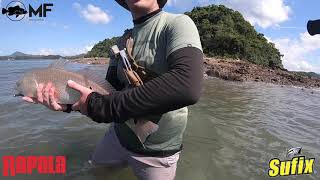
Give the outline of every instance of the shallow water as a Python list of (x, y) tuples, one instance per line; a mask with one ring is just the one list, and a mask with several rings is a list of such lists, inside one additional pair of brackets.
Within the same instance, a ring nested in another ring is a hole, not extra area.
[[(227, 180), (286, 179), (320, 179), (319, 161), (320, 157), (320, 94), (318, 90), (301, 90), (301, 88), (287, 87), (256, 83), (245, 83), (229, 82), (216, 79), (210, 79), (205, 81), (202, 97), (198, 104), (191, 107), (188, 125), (184, 138), (184, 148), (178, 166), (176, 179), (181, 180), (223, 179)], [(89, 169), (87, 161), (96, 144), (103, 136), (109, 125), (95, 123), (77, 113), (70, 114), (53, 112), (39, 105), (31, 105), (18, 98), (13, 97), (13, 88), (16, 82), (26, 70), (38, 67), (45, 67), (52, 61), (0, 61), (0, 157), (7, 155), (65, 155), (67, 159), (67, 176), (55, 175), (39, 175), (17, 176), (9, 179), (83, 179), (87, 180), (114, 179), (135, 179), (130, 169), (108, 171), (104, 168)], [(302, 154), (309, 158), (315, 158), (315, 174), (280, 178), (269, 178), (267, 174), (269, 161), (273, 158), (285, 159), (286, 150), (298, 146), (302, 147)], [(81, 69), (87, 65), (71, 64), (70, 69)], [(100, 65), (99, 69), (106, 69)], [(5, 179), (1, 175), (0, 179)]]

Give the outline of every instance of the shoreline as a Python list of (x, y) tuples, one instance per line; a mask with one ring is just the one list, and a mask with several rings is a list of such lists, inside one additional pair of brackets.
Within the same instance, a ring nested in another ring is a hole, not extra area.
[(205, 57), (204, 62), (205, 76), (215, 77), (226, 80), (244, 82), (261, 82), (274, 84), (279, 85), (294, 86), (308, 88), (320, 88), (320, 78), (310, 77), (293, 72), (278, 68), (272, 68), (263, 66), (240, 60), (228, 59), (211, 58)]
[[(203, 62), (204, 70), (204, 78), (212, 77), (216, 77), (221, 79), (230, 81), (247, 82), (258, 82), (269, 83), (278, 85), (293, 86), (308, 88), (320, 88), (320, 78), (310, 77), (299, 74), (295, 72), (291, 72), (283, 69), (266, 67), (241, 60), (219, 58), (209, 57), (204, 57), (204, 64)], [(109, 63), (109, 58), (101, 58), (96, 57), (92, 58), (82, 58), (70, 59), (71, 62), (85, 64), (90, 64), (97, 65), (101, 64), (103, 65)]]
[(102, 65), (109, 64), (109, 58), (95, 57), (91, 58), (80, 58), (70, 59), (69, 58), (70, 62), (75, 63), (85, 64), (98, 65)]

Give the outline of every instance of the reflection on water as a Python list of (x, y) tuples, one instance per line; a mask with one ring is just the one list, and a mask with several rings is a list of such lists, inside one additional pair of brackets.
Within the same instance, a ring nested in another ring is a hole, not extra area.
[[(320, 146), (320, 109), (320, 92), (313, 90), (302, 90), (298, 88), (286, 87), (255, 83), (244, 83), (228, 82), (215, 79), (205, 80), (202, 98), (199, 103), (191, 107), (188, 125), (184, 138), (184, 149), (179, 162), (176, 179), (181, 180), (223, 179), (228, 180), (236, 179), (241, 180), (272, 179), (267, 177), (268, 165), (270, 159), (277, 157), (285, 160), (285, 153), (288, 148), (299, 146), (303, 147), (302, 153), (309, 158), (316, 158), (315, 171), (319, 172)], [(104, 168), (91, 169), (87, 162), (90, 155), (108, 127), (106, 124), (97, 124), (77, 113), (68, 114), (52, 112), (39, 105), (32, 105), (25, 103), (18, 98), (14, 98), (12, 90), (16, 81), (26, 70), (36, 67), (46, 67), (51, 61), (5, 61), (0, 63), (0, 79), (1, 83), (0, 92), (0, 156), (9, 155), (65, 155), (67, 159), (67, 176), (59, 176), (36, 175), (28, 176), (19, 176), (10, 179), (80, 179), (90, 180), (103, 179), (135, 179), (130, 169), (118, 170), (108, 170)], [(294, 176), (289, 179), (320, 179), (320, 174)], [(72, 64), (69, 68), (80, 69), (85, 66)], [(98, 67), (102, 70), (106, 67)]]

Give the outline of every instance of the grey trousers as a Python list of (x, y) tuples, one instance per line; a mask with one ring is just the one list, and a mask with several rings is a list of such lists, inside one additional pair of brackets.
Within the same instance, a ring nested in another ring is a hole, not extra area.
[(105, 135), (103, 139), (97, 146), (95, 151), (92, 156), (92, 160), (93, 164), (103, 165), (111, 167), (125, 167), (129, 166), (133, 171), (136, 176), (141, 180), (172, 180), (175, 178), (176, 170), (180, 152), (168, 157), (149, 157), (136, 154), (129, 151), (124, 148), (120, 143), (118, 139), (112, 125), (109, 130)]

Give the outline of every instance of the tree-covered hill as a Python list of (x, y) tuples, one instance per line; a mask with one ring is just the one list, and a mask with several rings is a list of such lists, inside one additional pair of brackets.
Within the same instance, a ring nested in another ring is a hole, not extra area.
[(110, 39), (109, 38), (102, 41), (101, 41), (95, 45), (94, 46), (85, 56), (86, 57), (109, 57), (109, 50), (112, 46), (116, 44), (116, 43), (119, 38), (120, 37), (114, 37)]
[(257, 32), (251, 24), (244, 19), (242, 15), (238, 12), (221, 5), (220, 6), (212, 5), (211, 6), (194, 8), (191, 12), (185, 13), (192, 18), (198, 28), (203, 47), (204, 53), (210, 56), (215, 56), (237, 58), (249, 61), (256, 64), (260, 64), (270, 66), (275, 66), (282, 67), (281, 56), (279, 50), (275, 48), (274, 44), (268, 42), (264, 35)]
[[(242, 15), (238, 12), (221, 5), (220, 6), (213, 5), (205, 7), (198, 7), (189, 12), (184, 13), (192, 18), (198, 28), (202, 43), (204, 52), (208, 56), (215, 56), (232, 58), (246, 60), (252, 63), (275, 67), (282, 67), (281, 56), (279, 50), (275, 48), (274, 44), (268, 42), (264, 35), (257, 32), (251, 24), (244, 19)], [(85, 57), (108, 57), (108, 49), (115, 44), (118, 37), (104, 40), (95, 45), (91, 51)]]

